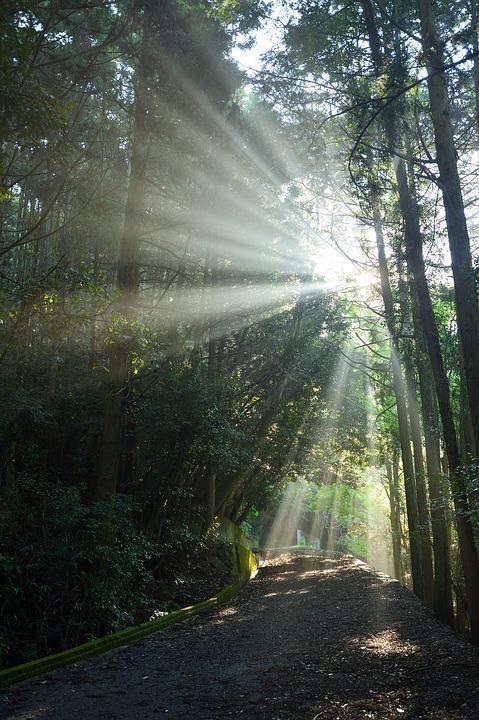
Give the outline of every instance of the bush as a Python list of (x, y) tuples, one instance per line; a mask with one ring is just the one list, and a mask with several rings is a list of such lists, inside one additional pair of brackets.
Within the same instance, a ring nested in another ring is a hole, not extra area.
[(114, 510), (115, 539), (111, 547), (98, 547), (94, 541), (103, 510), (102, 506), (86, 507), (82, 502), (80, 489), (64, 486), (54, 481), (36, 482), (19, 476), (14, 498), (4, 510), (1, 522), (0, 561), (0, 582), (3, 590), (2, 615), (5, 619), (0, 636), (0, 654), (2, 665), (24, 661), (72, 646), (98, 635), (118, 629), (132, 623), (145, 608), (154, 610), (155, 600), (153, 594), (155, 583), (150, 567), (152, 556), (160, 550), (131, 523), (132, 504), (126, 497), (119, 497)]

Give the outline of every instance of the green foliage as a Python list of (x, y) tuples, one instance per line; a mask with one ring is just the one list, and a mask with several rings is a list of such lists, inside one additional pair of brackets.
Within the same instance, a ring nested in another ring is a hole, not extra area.
[[(237, 572), (231, 563), (231, 550), (213, 537), (206, 539), (192, 530), (191, 523), (176, 522), (164, 543), (154, 542), (132, 519), (138, 509), (130, 496), (117, 495), (113, 512), (109, 509), (115, 542), (106, 546), (98, 545), (98, 532), (104, 523), (105, 507), (100, 503), (89, 507), (82, 502), (82, 488), (70, 487), (55, 481), (35, 482), (19, 475), (14, 495), (3, 509), (1, 517), (0, 574), (4, 619), (0, 639), (0, 666), (10, 665), (69, 648), (88, 640), (146, 620), (160, 611), (167, 612), (203, 599), (202, 593), (210, 594), (217, 588), (207, 582), (208, 559), (214, 555), (223, 558), (224, 569), (214, 579), (219, 588)], [(193, 555), (197, 558), (194, 565), (185, 564), (185, 559)]]
[[(132, 527), (128, 518), (132, 509), (130, 500), (120, 497), (116, 505), (114, 519), (116, 529), (114, 546), (106, 548), (96, 546), (96, 531), (102, 515), (102, 507), (89, 508), (82, 503), (80, 490), (52, 481), (38, 482), (19, 475), (14, 495), (2, 512), (1, 525), (0, 575), (2, 586), (3, 610), (6, 621), (2, 626), (2, 664), (11, 664), (70, 647), (91, 637), (130, 624), (144, 607), (153, 582), (151, 571), (147, 567), (151, 560), (153, 547), (146, 537)], [(94, 571), (99, 562), (106, 563), (106, 579), (99, 579)]]

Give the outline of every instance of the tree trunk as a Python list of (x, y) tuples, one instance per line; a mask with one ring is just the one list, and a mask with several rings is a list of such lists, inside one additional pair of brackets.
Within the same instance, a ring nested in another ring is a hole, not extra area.
[[(414, 277), (420, 314), (432, 367), (441, 416), (449, 466), (454, 475), (451, 481), (455, 500), (459, 540), (461, 547), (461, 556), (468, 569), (464, 571), (467, 578), (466, 583), (472, 614), (477, 615), (474, 625), (479, 636), (479, 566), (469, 517), (464, 511), (467, 506), (467, 498), (462, 487), (462, 493), (454, 492), (460, 480), (456, 472), (459, 466), (459, 454), (450, 401), (449, 386), (443, 363), (437, 328), (424, 269), (424, 261), (422, 255), (422, 239), (420, 230), (418, 208), (408, 186), (405, 161), (396, 156), (394, 164), (399, 196), (400, 206), (405, 225), (406, 252), (409, 270)], [(382, 60), (379, 38), (376, 31), (374, 13), (370, 0), (363, 0), (365, 19), (369, 32), (374, 63), (377, 71), (381, 68)], [(396, 145), (395, 120), (391, 107), (384, 112), (383, 120), (390, 149), (393, 154)], [(443, 73), (429, 77), (428, 82), (443, 84), (446, 103), (439, 112), (447, 110), (447, 117), (441, 121), (446, 123), (445, 128), (449, 130), (450, 147), (454, 151), (449, 115), (446, 80)], [(424, 6), (432, 6), (431, 0), (421, 0), (421, 10), (424, 15)], [(436, 145), (438, 140), (437, 133), (442, 131), (435, 123)], [(451, 215), (451, 204), (448, 199), (447, 214)], [(465, 232), (468, 246), (467, 230), (464, 219), (463, 228)], [(454, 155), (454, 164), (458, 184), (457, 166)], [(462, 198), (459, 184), (459, 196), (462, 209)], [(479, 365), (473, 374), (479, 374)], [(441, 173), (448, 171), (445, 165)], [(479, 394), (479, 382), (475, 388)], [(454, 266), (454, 255), (451, 250)], [(445, 605), (447, 611), (449, 601)]]
[(461, 185), (458, 169), (444, 59), (444, 44), (438, 35), (436, 28), (436, 0), (420, 0), (419, 4), (423, 49), (427, 64), (429, 100), (434, 130), (436, 152), (452, 263), (458, 328), (463, 350), (464, 369), (476, 447), (479, 447), (479, 364), (476, 359), (479, 348), (479, 308)]
[[(414, 472), (405, 399), (405, 389), (400, 364), (396, 336), (394, 317), (394, 307), (385, 252), (379, 205), (376, 188), (371, 188), (373, 214), (381, 282), (381, 290), (384, 304), (386, 320), (392, 345), (392, 362), (394, 387), (398, 417), (406, 496), (406, 503), (410, 541), (411, 565), (414, 593), (425, 600), (425, 584), (423, 580), (422, 554)], [(368, 36), (372, 60), (376, 76), (380, 76), (383, 71), (384, 62), (374, 9), (370, 0), (362, 0), (361, 4)], [(387, 110), (383, 115), (388, 144), (395, 147), (394, 119)]]
[[(414, 462), (419, 523), (421, 536), (421, 554), (424, 588), (424, 599), (426, 604), (432, 608), (433, 604), (434, 584), (432, 554), (428, 507), (428, 502), (425, 478), (426, 474), (424, 463), (419, 407), (417, 399), (417, 391), (412, 344), (407, 336), (401, 343), (403, 353), (407, 394), (407, 401), (410, 423)], [(408, 321), (409, 310), (407, 298), (407, 289), (400, 275), (400, 290), (399, 294), (405, 335), (411, 334)]]
[(470, 0), (471, 16), (472, 49), (475, 54), (473, 61), (473, 73), (475, 100), (475, 118), (478, 135), (479, 133), (479, 15), (478, 11), (477, 0)]
[(216, 502), (216, 473), (211, 469), (213, 468), (208, 468), (207, 472), (208, 492), (207, 517), (207, 524), (209, 528), (213, 523), (215, 518)]
[(107, 396), (98, 471), (92, 499), (96, 501), (110, 501), (115, 497), (120, 471), (124, 421), (123, 415), (125, 400), (130, 396), (130, 356), (135, 346), (134, 307), (139, 286), (139, 253), (141, 241), (142, 219), (146, 181), (147, 144), (148, 138), (147, 118), (148, 114), (148, 47), (150, 39), (150, 30), (145, 20), (135, 91), (135, 102), (130, 174), (123, 232), (120, 244), (117, 274), (117, 283), (119, 294), (111, 325), (111, 340), (108, 347), (109, 369), (106, 387)]
[(440, 429), (434, 383), (427, 355), (427, 350), (420, 318), (420, 313), (414, 284), (411, 288), (412, 309), (416, 344), (416, 364), (418, 372), (424, 433), (432, 532), (434, 561), (434, 586), (433, 607), (436, 617), (443, 622), (450, 625), (454, 623), (449, 531), (446, 510), (448, 501), (442, 489), (443, 478), (441, 464)]
[(390, 507), (390, 518), (392, 542), (393, 558), (394, 571), (396, 579), (402, 583), (403, 577), (401, 555), (401, 525), (399, 507), (399, 500), (397, 496), (397, 488), (395, 485), (391, 465), (389, 458), (385, 457), (385, 465), (388, 483), (388, 491)]
[(387, 328), (389, 333), (391, 345), (391, 360), (394, 391), (398, 420), (402, 461), (403, 467), (408, 529), (410, 545), (411, 567), (413, 590), (418, 597), (424, 600), (424, 585), (423, 580), (421, 543), (414, 470), (407, 410), (406, 403), (406, 391), (404, 383), (396, 340), (393, 297), (389, 279), (389, 273), (384, 245), (382, 226), (377, 199), (373, 198), (374, 225), (381, 282), (381, 292), (383, 300)]
[(475, 446), (474, 435), (471, 421), (469, 405), (463, 369), (461, 370), (460, 381), (460, 451), (462, 460), (464, 464), (469, 463), (473, 458), (477, 457), (477, 451)]

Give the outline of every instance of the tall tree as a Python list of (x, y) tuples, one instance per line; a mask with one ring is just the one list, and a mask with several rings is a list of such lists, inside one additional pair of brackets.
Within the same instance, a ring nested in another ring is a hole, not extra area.
[(437, 29), (436, 8), (436, 0), (420, 0), (419, 4), (423, 49), (428, 73), (427, 80), (432, 121), (433, 125), (440, 183), (445, 211), (454, 282), (457, 320), (464, 356), (464, 370), (469, 400), (471, 417), (477, 452), (479, 447), (479, 366), (476, 360), (479, 344), (479, 309), (475, 276), (473, 266), (460, 177), (459, 175), (444, 56), (444, 43)]
[(131, 358), (135, 348), (135, 306), (139, 285), (139, 261), (146, 182), (146, 170), (149, 132), (148, 121), (152, 70), (151, 44), (153, 40), (152, 25), (153, 18), (144, 10), (140, 23), (141, 40), (135, 77), (134, 108), (131, 147), (130, 172), (123, 231), (120, 243), (117, 276), (118, 297), (111, 325), (110, 336), (107, 340), (109, 361), (106, 404), (98, 471), (92, 494), (93, 501), (111, 501), (115, 496), (119, 478), (124, 435), (124, 404), (132, 391), (131, 384), (132, 365)]

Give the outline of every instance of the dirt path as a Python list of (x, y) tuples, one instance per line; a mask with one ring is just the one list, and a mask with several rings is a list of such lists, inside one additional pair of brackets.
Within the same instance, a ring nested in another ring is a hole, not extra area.
[(42, 679), (15, 687), (6, 695), (0, 714), (9, 720), (52, 718), (59, 720), (122, 719), (168, 717), (177, 720), (207, 720), (241, 717), (262, 720), (306, 720), (384, 718), (451, 720), (479, 719), (479, 653), (433, 619), (430, 613), (407, 591), (390, 579), (379, 577), (362, 564), (349, 558), (325, 561), (315, 557), (282, 557), (270, 562), (230, 605), (173, 627), (150, 638), (73, 668), (66, 668)]

